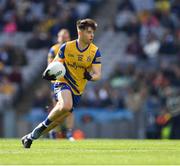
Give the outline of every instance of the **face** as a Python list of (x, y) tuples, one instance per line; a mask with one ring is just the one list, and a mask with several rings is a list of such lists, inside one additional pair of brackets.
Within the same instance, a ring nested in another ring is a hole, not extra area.
[(69, 41), (70, 41), (70, 35), (68, 31), (67, 30), (63, 30), (58, 33), (58, 38), (57, 39), (58, 43), (63, 43)]
[(82, 39), (82, 42), (86, 43), (84, 44), (89, 44), (93, 41), (94, 37), (94, 30), (90, 27), (89, 27), (84, 30), (80, 31), (79, 36), (80, 34), (80, 38)]

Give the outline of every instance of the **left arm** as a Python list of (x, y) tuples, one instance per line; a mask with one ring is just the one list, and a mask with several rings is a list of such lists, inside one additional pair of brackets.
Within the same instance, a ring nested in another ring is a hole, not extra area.
[(96, 81), (101, 79), (101, 64), (92, 64), (92, 71), (91, 78), (92, 76), (91, 81)]
[(91, 71), (93, 72), (89, 72), (86, 70), (84, 74), (84, 78), (88, 80), (89, 81), (96, 81), (101, 79), (101, 55), (99, 50), (97, 50), (94, 58), (92, 64)]

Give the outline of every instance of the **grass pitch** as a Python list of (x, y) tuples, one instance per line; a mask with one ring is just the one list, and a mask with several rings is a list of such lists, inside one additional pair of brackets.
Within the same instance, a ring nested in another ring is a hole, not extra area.
[(41, 139), (33, 142), (31, 149), (24, 149), (21, 144), (20, 139), (0, 139), (0, 165), (175, 165), (180, 164), (180, 141), (166, 140), (109, 140), (97, 139), (78, 141), (74, 142), (70, 142), (66, 140), (51, 140)]

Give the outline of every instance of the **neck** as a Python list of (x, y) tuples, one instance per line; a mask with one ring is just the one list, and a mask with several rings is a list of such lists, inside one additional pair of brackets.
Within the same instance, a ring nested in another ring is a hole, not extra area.
[(83, 42), (83, 41), (78, 38), (77, 41), (79, 49), (83, 50), (84, 49), (90, 44), (87, 44)]
[(65, 43), (64, 42), (60, 41), (62, 42), (58, 42), (60, 46), (61, 45)]

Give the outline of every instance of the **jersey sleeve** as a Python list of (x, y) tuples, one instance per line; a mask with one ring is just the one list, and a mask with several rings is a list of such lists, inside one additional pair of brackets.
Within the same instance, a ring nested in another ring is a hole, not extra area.
[(92, 62), (92, 64), (101, 64), (101, 54), (99, 50), (99, 48), (96, 52), (96, 53)]
[(58, 52), (58, 56), (60, 59), (64, 59), (65, 58), (64, 54), (66, 45), (65, 42), (60, 48)]

